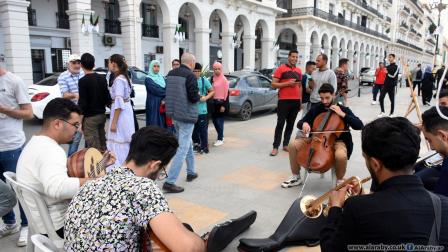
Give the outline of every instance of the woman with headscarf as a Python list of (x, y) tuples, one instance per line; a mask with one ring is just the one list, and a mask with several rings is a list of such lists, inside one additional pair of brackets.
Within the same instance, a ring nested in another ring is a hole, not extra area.
[(155, 125), (163, 128), (167, 128), (165, 117), (165, 113), (161, 113), (161, 106), (165, 97), (166, 86), (165, 79), (160, 72), (160, 64), (158, 60), (153, 60), (150, 64), (148, 74), (145, 80), (145, 85), (147, 93), (146, 104), (146, 125)]
[(219, 146), (223, 144), (224, 136), (224, 116), (228, 109), (228, 105), (229, 103), (228, 99), (229, 85), (228, 81), (224, 75), (222, 71), (222, 64), (216, 61), (213, 65), (213, 71), (212, 82), (213, 88), (215, 92), (213, 99), (213, 105), (212, 119), (213, 123), (218, 135), (217, 140), (214, 144), (214, 146)]
[(428, 65), (425, 69), (421, 85), (422, 93), (422, 99), (423, 105), (425, 105), (430, 106), (430, 102), (431, 100), (433, 87), (435, 79), (432, 73), (432, 69), (431, 66)]

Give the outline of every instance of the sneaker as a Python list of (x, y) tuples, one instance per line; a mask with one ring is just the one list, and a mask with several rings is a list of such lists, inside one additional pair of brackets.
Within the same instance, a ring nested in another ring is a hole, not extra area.
[(16, 223), (14, 224), (4, 224), (1, 226), (0, 227), (0, 238), (2, 238), (9, 235), (16, 233), (20, 231), (20, 225)]
[(174, 184), (169, 183), (165, 182), (162, 189), (167, 193), (179, 193), (184, 191), (184, 188), (176, 185)]
[(288, 188), (301, 185), (303, 182), (299, 175), (293, 175), (292, 176), (282, 183), (281, 186), (283, 188)]
[(380, 118), (386, 116), (384, 112), (381, 112), (378, 116), (378, 118)]
[(220, 146), (224, 144), (223, 140), (217, 140), (214, 144), (215, 147)]
[(17, 242), (17, 246), (20, 247), (27, 246), (28, 232), (28, 226), (24, 227), (21, 227), (20, 232), (19, 238)]
[(200, 146), (195, 144), (193, 147), (193, 151), (196, 155), (197, 154), (200, 152)]
[(375, 105), (378, 104), (377, 101), (373, 101), (372, 100), (371, 105)]
[(191, 182), (192, 181), (198, 177), (198, 174), (196, 173), (192, 174), (187, 174), (186, 180), (187, 182)]
[(200, 151), (202, 152), (200, 153), (204, 154), (208, 154), (209, 153), (209, 149), (207, 148)]

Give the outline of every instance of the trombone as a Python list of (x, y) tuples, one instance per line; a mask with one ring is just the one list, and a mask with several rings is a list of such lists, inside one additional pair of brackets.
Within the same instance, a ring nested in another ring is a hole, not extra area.
[[(306, 217), (311, 218), (318, 218), (323, 212), (326, 217), (330, 206), (322, 204), (328, 197), (329, 199), (330, 193), (334, 190), (339, 190), (349, 184), (358, 185), (360, 189), (362, 189), (362, 185), (367, 182), (371, 179), (371, 177), (367, 177), (361, 180), (358, 176), (353, 176), (337, 186), (334, 189), (327, 192), (320, 197), (316, 197), (312, 195), (307, 195), (302, 198), (300, 202), (300, 210)], [(348, 191), (346, 197), (350, 197), (352, 193)]]

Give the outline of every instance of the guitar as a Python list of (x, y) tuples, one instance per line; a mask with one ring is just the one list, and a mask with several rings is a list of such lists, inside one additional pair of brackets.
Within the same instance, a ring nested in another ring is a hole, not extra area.
[(87, 148), (76, 152), (69, 157), (67, 161), (68, 174), (70, 177), (85, 178), (95, 178), (103, 176), (106, 174), (106, 166), (111, 156), (110, 152), (105, 151), (104, 155), (98, 150), (94, 148)]

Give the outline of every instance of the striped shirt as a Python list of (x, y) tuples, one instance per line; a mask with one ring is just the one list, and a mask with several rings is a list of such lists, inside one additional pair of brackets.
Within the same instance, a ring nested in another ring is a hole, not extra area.
[[(64, 71), (66, 72), (61, 73), (61, 74), (58, 78), (58, 83), (60, 87), (61, 94), (63, 97), (64, 93), (79, 93), (78, 83), (79, 79), (83, 77), (84, 76), (84, 72), (82, 71), (78, 74), (73, 74), (68, 70)], [(76, 103), (77, 103), (77, 100), (71, 100)]]

